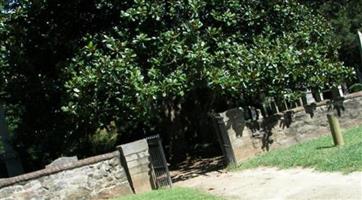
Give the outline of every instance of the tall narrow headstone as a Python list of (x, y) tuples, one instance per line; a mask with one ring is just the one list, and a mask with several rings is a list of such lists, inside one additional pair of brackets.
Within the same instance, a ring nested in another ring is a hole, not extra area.
[(317, 102), (316, 101), (313, 96), (312, 91), (308, 89), (306, 92), (305, 97), (305, 104), (309, 105), (310, 104)]
[(271, 106), (274, 113), (279, 113), (279, 109), (277, 104), (275, 98), (272, 98), (271, 102)]
[(315, 98), (317, 102), (320, 102), (324, 100), (323, 93), (324, 92), (320, 92), (318, 90), (315, 94)]
[(358, 35), (360, 50), (361, 59), (361, 63), (359, 67), (356, 68), (356, 72), (359, 82), (362, 83), (362, 33), (359, 31), (357, 31)]
[(345, 96), (344, 95), (344, 93), (343, 88), (340, 84), (337, 88), (338, 93), (340, 96), (341, 97)]
[(345, 96), (344, 95), (344, 93), (341, 85), (340, 85), (337, 87), (332, 89), (333, 98), (337, 98)]
[(299, 100), (298, 104), (300, 105), (298, 106), (303, 106), (304, 105), (303, 100), (300, 96)]
[(9, 178), (10, 177), (22, 174), (23, 172), (23, 168), (19, 158), (18, 158), (17, 154), (12, 147), (9, 141), (9, 135), (5, 119), (4, 108), (0, 105), (0, 132), (1, 140), (4, 150), (4, 159)]

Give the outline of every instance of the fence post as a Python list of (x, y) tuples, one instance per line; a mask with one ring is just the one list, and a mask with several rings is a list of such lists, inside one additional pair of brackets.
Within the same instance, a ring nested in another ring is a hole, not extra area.
[(341, 133), (339, 122), (337, 117), (332, 114), (327, 114), (328, 122), (329, 122), (330, 128), (332, 135), (334, 143), (337, 146), (344, 145), (344, 142), (343, 137)]

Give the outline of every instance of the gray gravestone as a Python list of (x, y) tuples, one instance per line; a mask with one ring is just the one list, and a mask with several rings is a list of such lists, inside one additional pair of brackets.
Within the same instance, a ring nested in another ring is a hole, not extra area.
[[(356, 72), (359, 82), (362, 83), (362, 62), (359, 68), (358, 66), (356, 69)], [(359, 40), (360, 51), (361, 59), (361, 63), (362, 61), (362, 33), (359, 31), (357, 31)]]
[(344, 92), (343, 91), (342, 86), (338, 86), (338, 87), (332, 89), (333, 98), (337, 98), (342, 97), (344, 96)]
[(316, 98), (315, 98), (317, 102), (320, 102), (324, 100), (323, 93), (324, 92), (316, 92), (315, 94)]
[(4, 111), (2, 106), (0, 104), (0, 132), (1, 140), (4, 150), (4, 160), (8, 174), (9, 177), (19, 175), (23, 173), (23, 168), (20, 160), (17, 155), (17, 154), (12, 147), (9, 141), (9, 135), (5, 119), (5, 116)]
[(306, 93), (305, 100), (306, 98), (306, 104), (308, 105), (316, 102), (316, 100), (314, 98), (311, 90), (307, 90)]

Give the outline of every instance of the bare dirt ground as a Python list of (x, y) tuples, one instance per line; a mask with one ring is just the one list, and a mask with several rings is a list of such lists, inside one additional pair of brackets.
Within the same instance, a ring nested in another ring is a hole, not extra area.
[(172, 181), (175, 183), (176, 182), (185, 180), (203, 175), (209, 172), (216, 171), (221, 171), (224, 167), (223, 161), (223, 157), (221, 156), (217, 156), (219, 157), (203, 158), (189, 158), (185, 160), (185, 161), (170, 169), (171, 170), (170, 174), (171, 174)]
[(279, 170), (275, 168), (259, 168), (255, 169), (236, 172), (217, 171), (200, 174), (198, 177), (185, 180), (182, 179), (175, 183), (175, 187), (187, 187), (196, 188), (224, 198), (232, 200), (241, 199), (246, 200), (250, 199), (255, 200), (288, 199), (299, 200), (305, 199), (318, 200), (334, 200), (345, 199), (362, 200), (362, 172), (356, 172), (348, 174), (337, 173), (317, 172), (313, 170), (297, 168), (295, 169)]

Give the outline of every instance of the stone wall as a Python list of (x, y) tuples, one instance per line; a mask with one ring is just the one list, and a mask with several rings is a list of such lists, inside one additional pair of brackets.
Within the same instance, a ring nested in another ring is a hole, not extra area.
[(10, 178), (2, 179), (0, 181), (0, 199), (8, 200), (49, 199), (65, 199), (69, 200), (88, 199), (107, 199), (111, 197), (122, 195), (133, 194), (125, 171), (121, 163), (119, 150), (111, 153), (101, 155), (73, 162), (61, 164), (53, 166), (49, 166), (45, 169), (22, 175)]
[(362, 92), (351, 94), (337, 100), (331, 101), (324, 101), (302, 107), (299, 107), (276, 114), (275, 115), (253, 121), (245, 121), (242, 109), (232, 109), (218, 114), (219, 124), (219, 134), (224, 134), (229, 141), (231, 149), (231, 155), (237, 163), (265, 151), (282, 147), (284, 147), (324, 135), (329, 133), (329, 127), (326, 115), (333, 112), (339, 119), (342, 130), (348, 128), (362, 124)]

